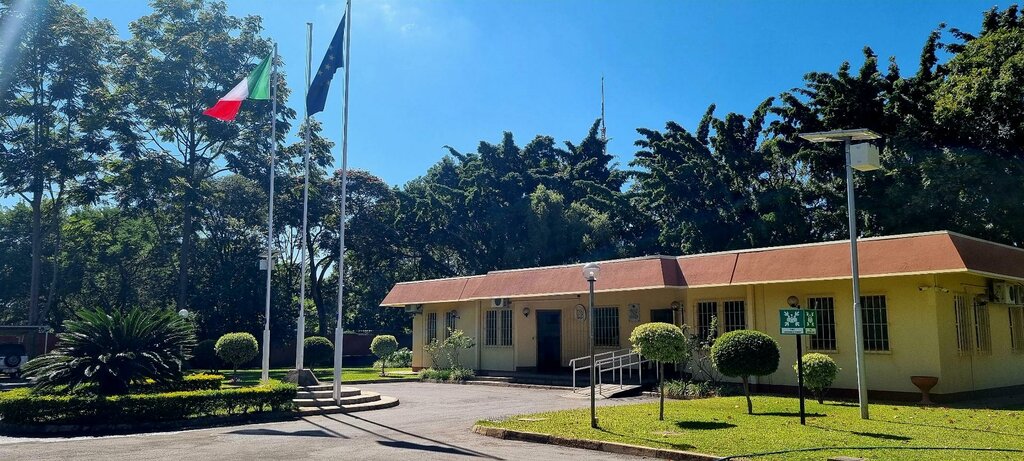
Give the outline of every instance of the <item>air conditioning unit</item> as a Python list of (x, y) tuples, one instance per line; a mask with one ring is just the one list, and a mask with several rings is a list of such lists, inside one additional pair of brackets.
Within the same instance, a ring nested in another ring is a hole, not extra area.
[(497, 309), (504, 309), (510, 307), (510, 301), (505, 298), (495, 298), (491, 300), (492, 304), (491, 307)]
[(423, 304), (415, 304), (413, 305), (405, 305), (404, 310), (407, 314), (418, 315), (423, 313)]
[(999, 304), (1018, 305), (1024, 304), (1024, 286), (1006, 282), (993, 282), (992, 287), (992, 302)]

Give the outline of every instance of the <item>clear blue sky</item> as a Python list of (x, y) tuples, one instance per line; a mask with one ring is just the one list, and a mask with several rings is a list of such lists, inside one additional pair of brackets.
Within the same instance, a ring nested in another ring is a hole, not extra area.
[[(610, 150), (624, 167), (633, 154), (636, 127), (660, 128), (670, 119), (692, 128), (709, 103), (717, 103), (720, 116), (731, 111), (747, 113), (765, 98), (800, 85), (802, 76), (808, 71), (834, 71), (844, 59), (860, 66), (862, 46), (871, 46), (884, 62), (894, 54), (905, 73), (914, 72), (926, 34), (942, 22), (974, 33), (979, 27), (982, 12), (996, 3), (1005, 8), (1007, 1), (808, 1), (738, 2), (550, 0), (539, 1), (441, 0), (353, 0), (350, 166), (371, 171), (391, 184), (400, 184), (421, 175), (444, 155), (446, 143), (462, 151), (474, 150), (479, 140), (498, 141), (503, 131), (512, 131), (522, 146), (539, 133), (577, 142), (600, 114), (599, 83), (602, 73), (606, 79), (607, 120)], [(301, 113), (306, 21), (314, 22), (314, 70), (343, 13), (343, 0), (228, 0), (229, 10), (234, 15), (262, 15), (267, 35), (278, 41), (293, 95), (291, 106)], [(93, 16), (111, 19), (124, 37), (130, 21), (149, 12), (148, 4), (140, 0), (73, 0)], [(334, 141), (341, 138), (341, 84), (337, 78), (324, 113), (317, 115)]]

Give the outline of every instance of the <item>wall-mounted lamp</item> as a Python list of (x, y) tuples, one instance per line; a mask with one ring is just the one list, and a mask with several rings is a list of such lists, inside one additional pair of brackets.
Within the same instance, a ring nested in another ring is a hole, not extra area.
[(789, 296), (787, 299), (787, 303), (791, 308), (795, 308), (799, 307), (799, 298), (795, 296)]
[(522, 310), (524, 317), (528, 317), (530, 313), (530, 308), (528, 307), (524, 307)]
[(461, 319), (461, 317), (458, 312), (458, 311), (454, 309), (450, 311), (448, 315), (452, 318), (457, 319)]
[(670, 309), (674, 311), (677, 311), (681, 309), (681, 303), (677, 301), (672, 301), (674, 302), (670, 303)]

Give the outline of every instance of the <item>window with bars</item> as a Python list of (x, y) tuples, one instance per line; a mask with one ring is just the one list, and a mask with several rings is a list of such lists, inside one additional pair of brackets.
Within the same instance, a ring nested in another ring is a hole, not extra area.
[(974, 320), (975, 346), (976, 351), (982, 353), (987, 353), (991, 352), (991, 328), (989, 318), (989, 308), (987, 304), (985, 305), (975, 302), (973, 306)]
[(497, 346), (498, 326), (498, 311), (490, 310), (485, 313), (485, 337), (484, 346)]
[(807, 303), (808, 309), (816, 312), (817, 318), (817, 333), (809, 336), (808, 340), (809, 344), (809, 349), (813, 351), (825, 351), (832, 352), (837, 351), (836, 327), (834, 301), (833, 297), (810, 297)]
[(863, 332), (864, 350), (869, 351), (889, 351), (890, 349), (887, 319), (887, 312), (886, 297), (883, 295), (871, 295), (869, 296), (862, 296), (860, 300), (861, 306)]
[(717, 315), (717, 307), (718, 303), (715, 301), (701, 301), (696, 303), (697, 331), (698, 337), (702, 340), (709, 337), (709, 335), (713, 334), (717, 337), (717, 331), (711, 332), (712, 324)]
[(499, 312), (501, 320), (500, 325), (500, 331), (499, 344), (502, 346), (511, 346), (513, 339), (512, 330), (513, 332), (513, 318), (511, 309), (506, 309)]
[(744, 329), (746, 328), (745, 309), (745, 302), (742, 300), (723, 301), (723, 313), (724, 323), (723, 321), (724, 332), (727, 332)]
[(512, 342), (512, 311), (507, 308), (502, 310), (488, 310), (485, 314), (485, 329), (484, 342), (485, 346), (511, 346)]
[(443, 337), (448, 338), (453, 331), (457, 329), (457, 325), (458, 315), (457, 311), (452, 310), (445, 313), (445, 328), (443, 333)]
[(1015, 352), (1024, 352), (1024, 306), (1010, 306), (1008, 310), (1009, 312), (1009, 319), (1011, 343), (1011, 349)]
[(598, 307), (594, 309), (594, 345), (597, 347), (619, 347), (620, 343), (619, 332), (619, 309), (616, 307)]
[(971, 317), (969, 313), (967, 302), (966, 295), (957, 293), (954, 297), (954, 306), (956, 326), (957, 347), (959, 354), (967, 354), (971, 352), (973, 348), (971, 337)]
[(430, 343), (437, 339), (437, 312), (429, 312), (426, 317), (426, 343)]

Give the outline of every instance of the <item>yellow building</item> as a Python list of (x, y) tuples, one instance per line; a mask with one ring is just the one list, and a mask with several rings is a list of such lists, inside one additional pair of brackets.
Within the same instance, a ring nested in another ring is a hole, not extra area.
[[(933, 396), (948, 399), (1024, 386), (1024, 250), (945, 231), (863, 239), (859, 241), (864, 347), (868, 386), (874, 396), (893, 398), (920, 396), (909, 377), (919, 375), (939, 377)], [(596, 282), (595, 341), (599, 353), (629, 348), (630, 331), (642, 322), (665, 321), (686, 327), (690, 333), (707, 332), (713, 316), (718, 320), (718, 333), (739, 329), (756, 329), (774, 336), (781, 346), (781, 361), (777, 373), (757, 379), (760, 390), (795, 387), (795, 337), (779, 335), (779, 309), (787, 307), (787, 297), (797, 296), (802, 307), (818, 311), (818, 334), (802, 337), (805, 352), (823, 352), (833, 357), (842, 369), (834, 389), (856, 389), (852, 301), (848, 241), (833, 242), (672, 257), (654, 256), (601, 262), (601, 274)], [(566, 371), (571, 359), (587, 355), (587, 283), (580, 264), (493, 272), (477, 276), (398, 283), (382, 302), (382, 306), (401, 307), (413, 312), (413, 367), (430, 367), (422, 346), (446, 334), (447, 328), (458, 329), (475, 339), (477, 346), (461, 356), (462, 365), (482, 372)]]

